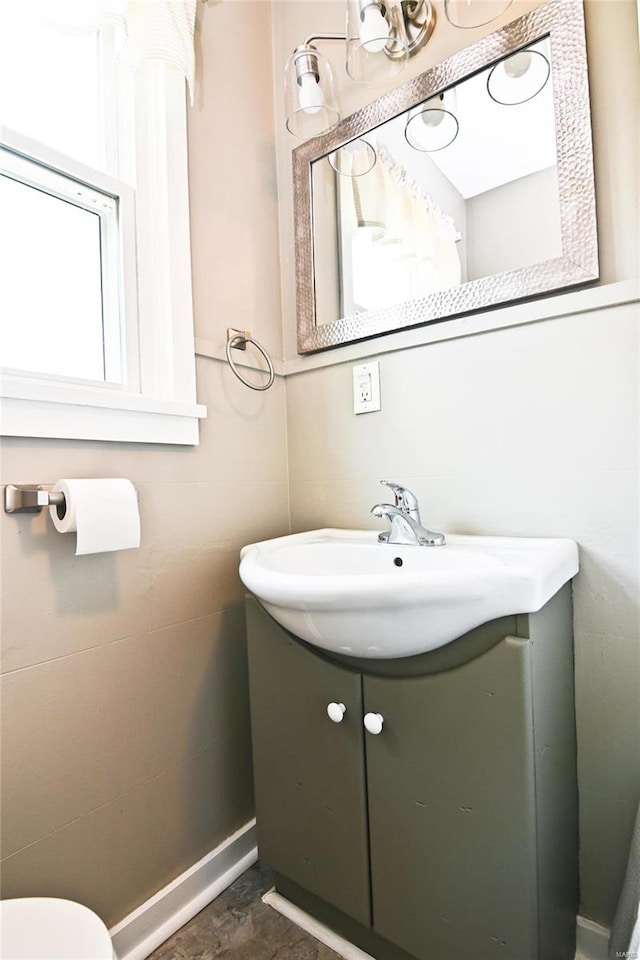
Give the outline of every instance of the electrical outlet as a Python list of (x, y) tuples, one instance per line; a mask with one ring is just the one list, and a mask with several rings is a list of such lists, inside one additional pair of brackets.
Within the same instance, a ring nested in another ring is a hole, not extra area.
[(366, 413), (381, 410), (379, 362), (374, 361), (353, 367), (353, 408), (355, 414)]

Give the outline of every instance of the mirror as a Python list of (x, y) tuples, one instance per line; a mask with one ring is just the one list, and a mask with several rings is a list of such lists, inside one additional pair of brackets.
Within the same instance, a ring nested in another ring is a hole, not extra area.
[(298, 350), (305, 353), (546, 293), (598, 279), (597, 248), (590, 123), (582, 4), (577, 0), (553, 0), (343, 121), (335, 130), (294, 150)]

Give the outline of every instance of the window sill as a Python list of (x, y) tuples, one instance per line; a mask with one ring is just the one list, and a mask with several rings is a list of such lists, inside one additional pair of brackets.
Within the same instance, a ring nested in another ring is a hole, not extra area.
[(198, 445), (198, 421), (206, 416), (206, 407), (196, 403), (146, 397), (136, 394), (126, 394), (120, 391), (68, 384), (47, 384), (5, 376), (0, 394), (2, 401), (1, 432), (3, 436), (24, 436), (45, 438), (83, 439), (107, 441)]

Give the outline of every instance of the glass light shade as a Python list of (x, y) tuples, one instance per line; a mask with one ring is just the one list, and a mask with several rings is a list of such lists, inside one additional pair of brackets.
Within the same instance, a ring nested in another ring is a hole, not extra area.
[(381, 83), (394, 78), (399, 74), (408, 60), (409, 48), (403, 32), (398, 30), (396, 25), (402, 23), (402, 5), (398, 0), (347, 0), (347, 40), (346, 71), (353, 80), (363, 83)]
[(550, 63), (543, 54), (534, 50), (522, 50), (512, 55), (494, 66), (490, 72), (487, 81), (487, 90), (492, 99), (498, 103), (506, 105), (517, 105), (532, 99), (545, 87), (550, 75)]
[(312, 46), (297, 48), (289, 59), (285, 68), (285, 94), (286, 126), (290, 133), (302, 140), (308, 139), (325, 133), (332, 129), (340, 120), (340, 114), (335, 97), (332, 72), (329, 61)]
[(342, 176), (355, 177), (362, 176), (369, 172), (375, 165), (377, 157), (375, 149), (364, 138), (359, 138), (346, 144), (328, 155), (328, 160), (333, 169)]
[(453, 26), (464, 29), (469, 29), (482, 26), (496, 19), (510, 7), (512, 0), (445, 0), (445, 13), (448, 20)]
[(457, 137), (459, 130), (459, 123), (455, 114), (455, 91), (450, 90), (428, 100), (411, 110), (405, 128), (405, 137), (410, 146), (421, 152), (436, 152), (449, 146)]

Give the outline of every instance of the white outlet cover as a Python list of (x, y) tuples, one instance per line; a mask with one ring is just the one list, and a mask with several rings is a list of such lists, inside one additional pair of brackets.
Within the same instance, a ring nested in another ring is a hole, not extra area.
[(352, 367), (353, 379), (353, 408), (355, 414), (367, 413), (381, 410), (381, 398), (379, 364), (378, 360)]

